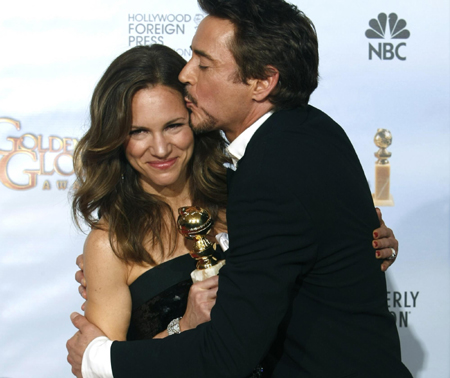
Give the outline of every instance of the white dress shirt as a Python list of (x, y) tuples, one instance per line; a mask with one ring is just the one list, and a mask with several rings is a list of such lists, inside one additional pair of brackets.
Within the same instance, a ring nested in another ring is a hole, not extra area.
[(232, 169), (236, 171), (239, 160), (244, 156), (246, 148), (251, 139), (255, 133), (259, 128), (274, 112), (268, 112), (261, 117), (249, 127), (242, 132), (232, 143), (228, 146), (227, 151), (230, 156), (232, 160), (232, 164), (225, 164), (226, 167)]
[[(91, 343), (90, 343), (83, 354), (82, 365), (82, 372), (83, 378), (113, 378), (111, 363), (111, 349), (112, 341), (105, 336), (95, 338)], [(227, 151), (232, 160), (232, 164), (224, 164), (231, 169), (236, 170), (239, 160), (244, 156), (246, 148), (252, 137), (259, 128), (274, 112), (268, 112), (261, 117), (244, 131), (227, 147)], [(218, 241), (224, 249), (228, 249), (228, 238), (219, 234)]]

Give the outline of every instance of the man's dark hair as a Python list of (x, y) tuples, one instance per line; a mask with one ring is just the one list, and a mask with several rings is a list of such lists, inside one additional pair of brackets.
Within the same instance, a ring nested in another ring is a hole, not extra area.
[(197, 0), (200, 6), (204, 12), (211, 16), (231, 21), (235, 28), (235, 35), (229, 46), (239, 68), (238, 76), (241, 81), (246, 83), (248, 79), (264, 79), (271, 75), (269, 66), (275, 67), (279, 72), (280, 77), (278, 85), (268, 98), (277, 110), (307, 105), (311, 94), (318, 85), (318, 44), (314, 25), (297, 7), (282, 0)]

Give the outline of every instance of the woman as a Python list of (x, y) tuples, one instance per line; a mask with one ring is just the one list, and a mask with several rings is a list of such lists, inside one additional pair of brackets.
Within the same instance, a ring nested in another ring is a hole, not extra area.
[[(89, 292), (85, 315), (111, 339), (118, 340), (164, 337), (169, 334), (166, 328), (173, 319), (178, 319), (185, 313), (191, 280), (189, 274), (195, 267), (195, 263), (187, 253), (189, 249), (186, 241), (176, 230), (177, 208), (194, 204), (208, 209), (215, 221), (214, 233), (225, 231), (226, 184), (224, 164), (227, 160), (223, 153), (226, 144), (216, 131), (194, 136), (189, 126), (189, 115), (183, 102), (183, 88), (176, 77), (186, 63), (178, 54), (163, 45), (135, 47), (117, 58), (107, 70), (94, 91), (91, 106), (91, 127), (79, 143), (75, 152), (75, 169), (79, 182), (73, 201), (74, 217), (81, 216), (92, 229), (86, 241), (84, 252), (84, 271)], [(377, 258), (390, 256), (390, 250), (381, 248), (397, 245), (392, 232), (385, 227), (375, 230), (377, 241)], [(202, 287), (207, 314), (215, 302), (216, 279)], [(208, 318), (195, 318), (190, 312), (178, 322), (181, 331), (194, 327)]]
[[(85, 315), (113, 339), (125, 341), (129, 327), (128, 339), (162, 337), (167, 335), (166, 329), (169, 322), (183, 315), (191, 282), (189, 274), (196, 266), (188, 254), (187, 242), (176, 230), (177, 208), (194, 203), (209, 210), (216, 224), (216, 231), (224, 231), (224, 211), (226, 204), (226, 183), (223, 152), (225, 143), (217, 131), (195, 137), (189, 125), (189, 115), (183, 100), (183, 87), (176, 77), (186, 63), (175, 51), (163, 46), (155, 45), (151, 47), (136, 47), (118, 57), (107, 70), (95, 89), (91, 104), (91, 127), (79, 143), (75, 152), (75, 165), (79, 186), (74, 195), (73, 211), (87, 222), (92, 230), (86, 241), (84, 252), (85, 274), (89, 292)], [(191, 328), (182, 322), (181, 329)], [(98, 210), (99, 220), (95, 215)]]

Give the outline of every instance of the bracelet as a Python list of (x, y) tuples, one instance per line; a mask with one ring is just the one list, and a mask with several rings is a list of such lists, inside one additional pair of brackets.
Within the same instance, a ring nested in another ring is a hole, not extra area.
[(180, 324), (179, 324), (182, 317), (180, 317), (175, 319), (174, 319), (169, 323), (167, 327), (167, 331), (169, 336), (175, 334), (180, 334), (181, 332), (180, 328)]

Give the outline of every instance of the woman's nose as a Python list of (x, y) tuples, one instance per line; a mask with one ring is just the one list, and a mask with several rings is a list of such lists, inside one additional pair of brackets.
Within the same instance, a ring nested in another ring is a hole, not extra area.
[(156, 157), (162, 159), (168, 157), (172, 151), (172, 145), (168, 139), (163, 135), (159, 134), (158, 134), (153, 137), (153, 142), (150, 148), (150, 152)]

